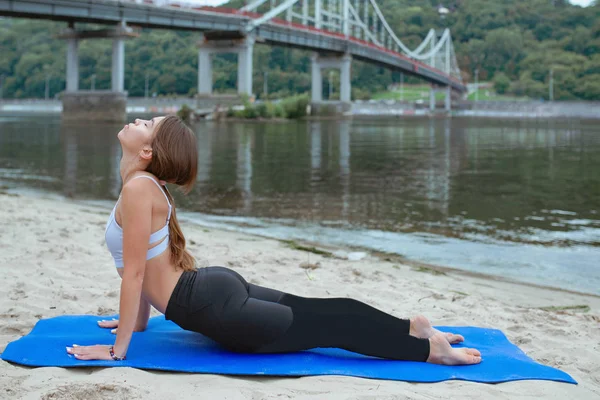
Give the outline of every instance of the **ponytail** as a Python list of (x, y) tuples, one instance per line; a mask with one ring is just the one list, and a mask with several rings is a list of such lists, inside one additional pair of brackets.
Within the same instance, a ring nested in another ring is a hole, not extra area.
[[(189, 192), (195, 182), (197, 174), (198, 157), (196, 139), (192, 130), (177, 116), (167, 116), (158, 123), (152, 143), (152, 159), (146, 171), (154, 175), (160, 180), (180, 186), (185, 193)], [(195, 259), (186, 249), (186, 241), (177, 219), (173, 197), (164, 184), (165, 192), (172, 206), (171, 217), (169, 223), (169, 228), (171, 259), (173, 265), (186, 271), (191, 271), (195, 269)]]
[(186, 271), (191, 271), (195, 270), (196, 262), (194, 258), (186, 248), (186, 241), (177, 219), (176, 212), (176, 208), (174, 204), (174, 200), (171, 194), (165, 186), (165, 192), (172, 206), (171, 216), (169, 223), (169, 242), (171, 254), (171, 261), (176, 268), (180, 268)]

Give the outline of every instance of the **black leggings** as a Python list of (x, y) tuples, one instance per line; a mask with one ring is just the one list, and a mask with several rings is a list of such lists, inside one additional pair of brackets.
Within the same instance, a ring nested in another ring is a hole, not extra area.
[(171, 320), (184, 329), (200, 333), (214, 340), (231, 351), (254, 353), (277, 353), (297, 351), (320, 347), (336, 347), (370, 356), (401, 360), (426, 361), (430, 351), (428, 339), (421, 339), (409, 335), (410, 321), (394, 317), (359, 301), (347, 298), (306, 298), (251, 284), (236, 272), (225, 267), (208, 267), (183, 273), (170, 298), (165, 314), (166, 320)]

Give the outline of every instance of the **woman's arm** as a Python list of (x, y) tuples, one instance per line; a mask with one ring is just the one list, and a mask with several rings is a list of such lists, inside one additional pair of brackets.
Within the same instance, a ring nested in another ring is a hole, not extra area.
[(141, 332), (145, 330), (147, 326), (150, 314), (150, 303), (142, 296), (140, 300), (140, 305), (136, 322), (134, 329), (135, 332)]
[[(145, 330), (149, 319), (150, 311), (151, 307), (149, 302), (142, 296), (140, 300), (140, 309), (139, 307), (136, 323), (134, 328), (134, 332), (141, 332)], [(110, 320), (104, 320), (98, 321), (98, 325), (103, 328), (111, 329), (111, 333), (116, 334), (118, 330), (119, 320), (115, 319)]]
[(123, 233), (123, 256), (124, 264), (121, 287), (120, 300), (120, 313), (119, 327), (113, 353), (119, 357), (125, 356), (139, 315), (139, 310), (143, 307), (142, 300), (142, 288), (145, 270), (147, 249), (151, 232), (152, 208), (152, 198), (147, 193), (145, 186), (150, 184), (144, 179), (137, 179), (128, 183), (123, 189), (121, 199), (121, 210)]
[[(151, 307), (149, 302), (142, 295), (140, 299), (140, 305), (136, 322), (134, 332), (140, 332), (145, 330), (149, 319), (150, 311)], [(99, 326), (106, 328), (117, 328), (119, 321), (117, 320), (112, 320), (104, 321), (98, 321)], [(123, 278), (123, 268), (117, 268), (117, 271), (120, 277)], [(113, 329), (113, 333), (117, 333), (117, 329)]]

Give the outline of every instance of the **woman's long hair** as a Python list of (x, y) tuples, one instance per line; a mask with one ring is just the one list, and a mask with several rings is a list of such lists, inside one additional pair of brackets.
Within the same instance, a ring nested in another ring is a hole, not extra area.
[[(154, 175), (159, 179), (182, 187), (185, 194), (189, 192), (196, 180), (198, 160), (196, 137), (190, 128), (178, 116), (168, 116), (158, 123), (151, 146), (152, 150), (152, 159), (146, 171)], [(165, 191), (172, 206), (169, 228), (171, 260), (176, 267), (187, 271), (195, 270), (195, 259), (186, 249), (186, 241), (177, 219), (173, 197), (164, 185)]]

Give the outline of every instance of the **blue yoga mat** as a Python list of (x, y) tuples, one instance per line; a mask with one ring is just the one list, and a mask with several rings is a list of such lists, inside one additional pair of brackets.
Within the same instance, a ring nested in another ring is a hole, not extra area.
[(438, 329), (451, 331), (465, 336), (465, 346), (477, 348), (482, 352), (482, 364), (469, 366), (444, 366), (425, 363), (387, 360), (365, 356), (339, 349), (319, 349), (293, 353), (261, 355), (230, 353), (211, 340), (199, 334), (185, 331), (162, 316), (151, 318), (146, 331), (134, 334), (127, 356), (127, 360), (121, 362), (109, 361), (81, 361), (66, 353), (65, 347), (73, 345), (113, 344), (115, 337), (109, 330), (97, 326), (97, 321), (107, 317), (85, 316), (61, 316), (39, 321), (28, 335), (8, 344), (1, 359), (29, 366), (81, 367), (85, 366), (128, 367), (157, 370), (242, 375), (304, 376), (311, 375), (339, 375), (418, 382), (435, 382), (453, 379), (492, 383), (529, 379), (549, 380), (572, 383), (578, 383), (565, 372), (535, 362), (509, 341), (500, 330), (472, 327), (438, 327)]

